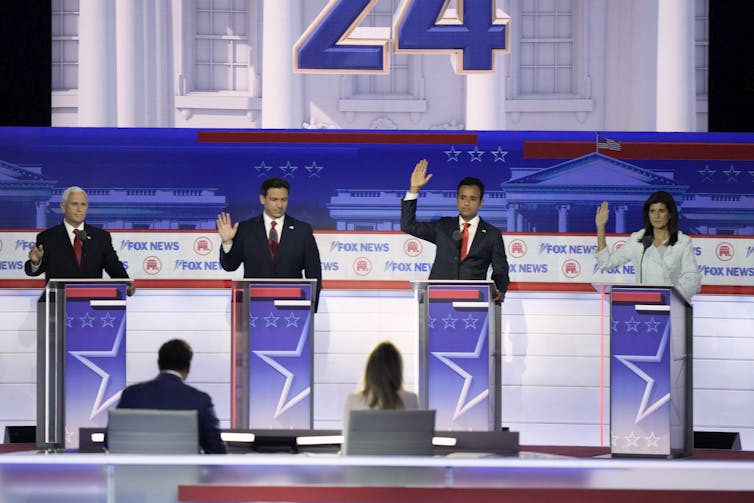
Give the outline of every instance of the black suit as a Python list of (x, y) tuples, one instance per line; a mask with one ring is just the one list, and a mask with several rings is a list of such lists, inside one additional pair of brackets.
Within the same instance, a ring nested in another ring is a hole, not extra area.
[(129, 386), (123, 390), (118, 408), (135, 409), (190, 410), (197, 410), (199, 442), (205, 453), (212, 454), (220, 454), (228, 452), (220, 435), (219, 422), (216, 416), (210, 395), (184, 383), (181, 378), (170, 373), (161, 372), (155, 379)]
[(25, 264), (25, 273), (30, 276), (35, 276), (45, 273), (46, 280), (58, 278), (76, 278), (97, 279), (102, 277), (105, 270), (111, 278), (128, 278), (128, 274), (113, 247), (110, 233), (102, 229), (85, 224), (84, 229), (87, 236), (83, 242), (81, 266), (77, 264), (74, 249), (65, 226), (61, 223), (38, 234), (36, 241), (37, 246), (42, 245), (44, 253), (38, 269), (32, 273), (31, 261), (27, 260)]
[(417, 199), (401, 201), (401, 230), (418, 238), (434, 243), (436, 247), (436, 256), (429, 276), (429, 280), (483, 280), (487, 278), (487, 272), (491, 263), (493, 271), (492, 279), (497, 289), (505, 294), (509, 284), (508, 266), (502, 234), (498, 229), (481, 219), (466, 257), (459, 265), (460, 242), (452, 236), (460, 231), (458, 217), (444, 217), (432, 222), (416, 222)]
[(286, 214), (277, 251), (274, 260), (270, 252), (264, 220), (262, 215), (240, 222), (233, 244), (227, 254), (221, 245), (220, 252), (220, 263), (225, 271), (235, 271), (243, 262), (245, 278), (282, 278), (299, 279), (303, 277), (310, 279), (317, 279), (316, 292), (314, 300), (316, 309), (321, 288), (322, 274), (320, 256), (311, 225)]

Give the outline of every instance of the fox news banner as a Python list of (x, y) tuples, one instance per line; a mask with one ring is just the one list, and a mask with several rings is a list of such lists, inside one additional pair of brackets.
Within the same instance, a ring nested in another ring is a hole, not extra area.
[[(423, 280), (427, 278), (434, 258), (434, 245), (399, 232), (354, 232), (323, 231), (315, 233), (321, 256), (324, 280), (339, 282), (365, 282), (360, 287), (368, 287), (368, 282)], [(220, 242), (216, 232), (208, 230), (200, 231), (112, 231), (114, 247), (133, 279), (243, 279), (243, 269), (230, 273), (222, 270), (218, 260)], [(512, 282), (580, 284), (634, 282), (634, 265), (630, 263), (612, 270), (600, 271), (593, 257), (596, 246), (594, 235), (570, 234), (534, 234), (513, 233), (504, 235)], [(693, 236), (695, 251), (703, 285), (730, 286), (754, 286), (754, 238), (729, 236)], [(23, 267), (36, 235), (35, 231), (0, 231), (0, 280), (27, 279)], [(608, 236), (607, 244), (612, 248), (621, 247), (628, 235)]]

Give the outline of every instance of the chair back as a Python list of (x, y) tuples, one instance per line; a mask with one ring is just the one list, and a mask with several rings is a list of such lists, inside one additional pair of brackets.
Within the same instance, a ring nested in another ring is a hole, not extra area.
[(194, 454), (199, 453), (197, 411), (193, 410), (120, 409), (110, 409), (107, 431), (108, 450), (112, 453), (165, 454)]
[(404, 409), (388, 410), (374, 409), (370, 410), (350, 410), (345, 442), (344, 455), (420, 455), (429, 456), (433, 455), (432, 439), (434, 434), (435, 416), (435, 410)]

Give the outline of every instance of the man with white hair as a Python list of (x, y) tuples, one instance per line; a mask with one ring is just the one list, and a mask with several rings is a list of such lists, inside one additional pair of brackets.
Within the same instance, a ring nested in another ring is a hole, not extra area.
[[(103, 270), (112, 278), (129, 278), (126, 270), (113, 247), (110, 233), (102, 229), (84, 223), (88, 207), (88, 200), (86, 192), (78, 186), (71, 186), (63, 192), (60, 206), (64, 216), (63, 222), (38, 234), (35, 246), (29, 251), (29, 259), (25, 264), (25, 273), (30, 276), (37, 276), (44, 273), (46, 280), (57, 278), (103, 278)], [(132, 295), (135, 290), (133, 283), (129, 283), (127, 294)]]

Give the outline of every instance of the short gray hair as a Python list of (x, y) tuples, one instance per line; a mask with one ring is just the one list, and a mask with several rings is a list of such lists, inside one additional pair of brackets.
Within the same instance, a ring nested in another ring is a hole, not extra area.
[(74, 193), (82, 193), (86, 196), (86, 191), (80, 187), (78, 186), (69, 186), (62, 194), (61, 199), (61, 203), (64, 204), (67, 202), (69, 196)]

